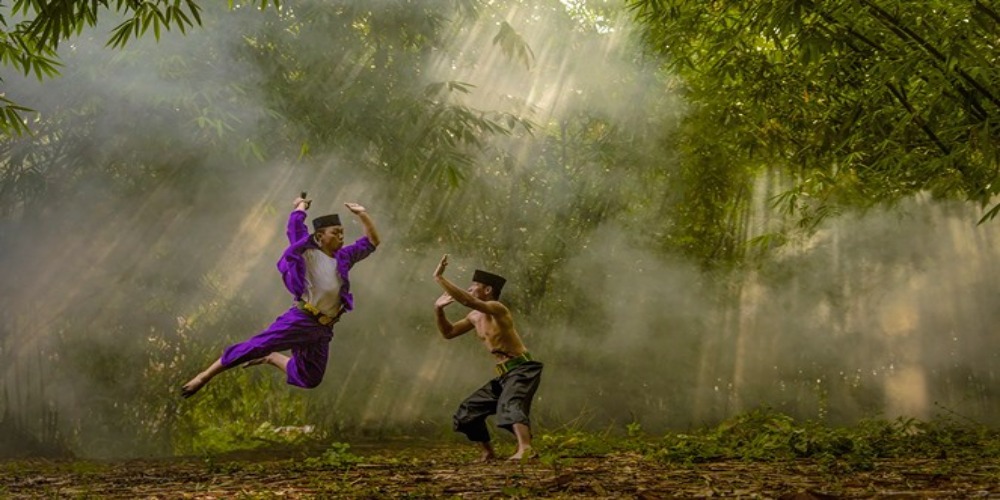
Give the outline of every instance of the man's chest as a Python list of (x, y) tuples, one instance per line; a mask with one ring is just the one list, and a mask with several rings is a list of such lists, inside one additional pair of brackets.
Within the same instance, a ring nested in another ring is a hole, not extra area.
[(339, 285), (341, 280), (338, 263), (337, 259), (329, 256), (317, 250), (314, 250), (305, 252), (306, 267), (308, 279), (315, 285), (319, 284), (328, 285)]
[(477, 336), (484, 341), (491, 342), (500, 336), (502, 330), (493, 316), (477, 312), (470, 313), (469, 319), (475, 329)]

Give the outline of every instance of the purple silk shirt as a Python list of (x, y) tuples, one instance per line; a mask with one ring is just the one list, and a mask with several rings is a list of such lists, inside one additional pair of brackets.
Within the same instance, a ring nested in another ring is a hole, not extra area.
[[(329, 350), (329, 343), (333, 336), (332, 325), (321, 325), (314, 317), (294, 306), (278, 317), (268, 328), (247, 340), (227, 347), (221, 357), (222, 365), (229, 367), (262, 357), (277, 351), (292, 350), (286, 370), (288, 383), (299, 387), (310, 388), (316, 387), (322, 380), (325, 372)], [(290, 214), (286, 233), (290, 244), (283, 253), (277, 265), (286, 287), (296, 300), (300, 300), (306, 289), (307, 264), (302, 252), (308, 249), (318, 249), (305, 224), (306, 212), (296, 209)], [(353, 298), (349, 286), (349, 271), (355, 264), (375, 251), (375, 245), (365, 236), (335, 252), (337, 268), (342, 284), (339, 294), (344, 313), (353, 309)]]

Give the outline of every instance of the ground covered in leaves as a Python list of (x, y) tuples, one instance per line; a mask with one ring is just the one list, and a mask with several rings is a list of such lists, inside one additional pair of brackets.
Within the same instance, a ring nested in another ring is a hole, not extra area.
[(512, 463), (472, 464), (473, 455), (456, 445), (447, 447), (422, 446), (409, 450), (366, 449), (348, 463), (339, 464), (312, 457), (271, 457), (260, 455), (219, 459), (179, 459), (113, 462), (73, 461), (13, 461), (0, 464), (0, 496), (7, 498), (68, 497), (111, 498), (307, 498), (458, 497), (584, 498), (743, 497), (805, 499), (828, 498), (1000, 498), (1000, 465), (991, 460), (901, 459), (878, 461), (870, 470), (834, 472), (813, 460), (766, 462), (731, 460), (687, 465), (660, 462), (633, 452), (615, 452), (608, 455)]
[[(466, 442), (417, 440), (312, 444), (274, 442), (252, 451), (212, 456), (119, 461), (16, 459), (0, 460), (0, 498), (431, 498), (659, 498), (674, 497), (771, 498), (788, 499), (871, 498), (1000, 498), (1000, 434), (987, 427), (949, 422), (867, 421), (850, 428), (834, 428), (812, 423), (799, 423), (787, 416), (768, 411), (755, 411), (689, 434), (646, 435), (637, 424), (616, 435), (567, 430), (540, 434), (535, 440), (538, 456), (530, 461), (475, 463), (477, 450)], [(508, 455), (514, 450), (509, 439), (498, 444), (498, 451)]]

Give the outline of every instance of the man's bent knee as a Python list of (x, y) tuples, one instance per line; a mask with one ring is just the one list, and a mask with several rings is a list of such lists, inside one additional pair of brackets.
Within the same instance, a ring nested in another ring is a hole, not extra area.
[(477, 442), (490, 442), (490, 437), (484, 419), (463, 419), (456, 415), (453, 420), (453, 427), (455, 431), (465, 434), (470, 441)]
[(290, 372), (287, 378), (287, 384), (306, 389), (313, 389), (320, 385), (323, 379), (323, 376), (293, 376)]
[(523, 424), (530, 427), (529, 407), (523, 404), (519, 401), (510, 401), (500, 406), (496, 415), (496, 425), (509, 431), (514, 424)]

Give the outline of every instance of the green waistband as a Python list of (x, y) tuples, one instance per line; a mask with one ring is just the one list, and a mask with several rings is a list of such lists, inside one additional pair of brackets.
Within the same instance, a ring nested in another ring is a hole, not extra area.
[(503, 375), (511, 370), (515, 367), (533, 360), (529, 352), (525, 352), (520, 355), (513, 357), (502, 363), (498, 363), (496, 366), (496, 370), (499, 375)]

